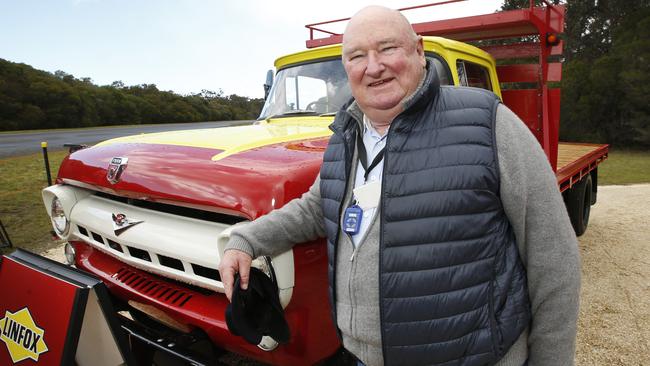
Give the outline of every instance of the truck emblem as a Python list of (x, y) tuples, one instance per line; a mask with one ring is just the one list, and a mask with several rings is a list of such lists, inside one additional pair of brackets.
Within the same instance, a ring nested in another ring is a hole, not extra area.
[(112, 213), (113, 226), (114, 232), (117, 237), (127, 229), (145, 221), (141, 220), (133, 220), (127, 219), (126, 215), (120, 213), (116, 213), (118, 214)]
[(107, 172), (107, 179), (111, 184), (115, 184), (119, 181), (122, 174), (126, 168), (128, 162), (128, 158), (122, 157), (115, 157), (110, 160)]
[(5, 344), (12, 360), (14, 364), (29, 358), (37, 362), (40, 355), (48, 351), (48, 348), (44, 340), (44, 335), (45, 331), (37, 326), (32, 317), (27, 307), (13, 313), (6, 311), (4, 318), (0, 319), (0, 338)]

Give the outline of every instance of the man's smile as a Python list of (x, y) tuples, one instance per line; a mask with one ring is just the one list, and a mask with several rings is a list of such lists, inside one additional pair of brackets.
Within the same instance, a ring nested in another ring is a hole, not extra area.
[(381, 86), (395, 79), (392, 77), (390, 78), (383, 79), (369, 84), (367, 85), (370, 87), (376, 87)]

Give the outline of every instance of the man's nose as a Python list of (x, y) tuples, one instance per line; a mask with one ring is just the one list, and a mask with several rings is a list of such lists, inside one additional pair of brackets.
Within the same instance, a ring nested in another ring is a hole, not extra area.
[(377, 78), (381, 76), (381, 74), (385, 68), (381, 58), (377, 52), (368, 52), (368, 63), (366, 69), (366, 73), (368, 76)]

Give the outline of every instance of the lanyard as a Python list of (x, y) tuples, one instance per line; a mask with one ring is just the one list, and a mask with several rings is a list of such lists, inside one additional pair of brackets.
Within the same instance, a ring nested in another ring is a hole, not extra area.
[(371, 170), (377, 166), (383, 159), (385, 153), (386, 147), (382, 148), (380, 152), (376, 156), (368, 167), (367, 158), (367, 154), (363, 140), (361, 136), (362, 134), (358, 132), (357, 135), (357, 148), (359, 157), (359, 161), (360, 161), (364, 170), (364, 182), (366, 182), (369, 174)]

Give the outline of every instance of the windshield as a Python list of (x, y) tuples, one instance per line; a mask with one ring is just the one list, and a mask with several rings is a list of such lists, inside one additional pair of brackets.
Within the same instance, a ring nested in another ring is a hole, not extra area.
[(259, 119), (268, 118), (272, 116), (303, 114), (312, 114), (317, 115), (335, 113), (351, 98), (351, 93), (341, 60), (337, 58), (329, 61), (324, 61), (294, 66), (280, 70), (276, 75), (274, 82)]
[[(284, 68), (277, 72), (273, 85), (260, 115), (259, 119), (284, 116), (334, 114), (352, 97), (346, 74), (340, 58), (327, 61), (321, 61)], [(429, 51), (426, 56), (434, 65), (441, 85), (453, 85), (451, 73), (446, 63), (440, 56)]]

